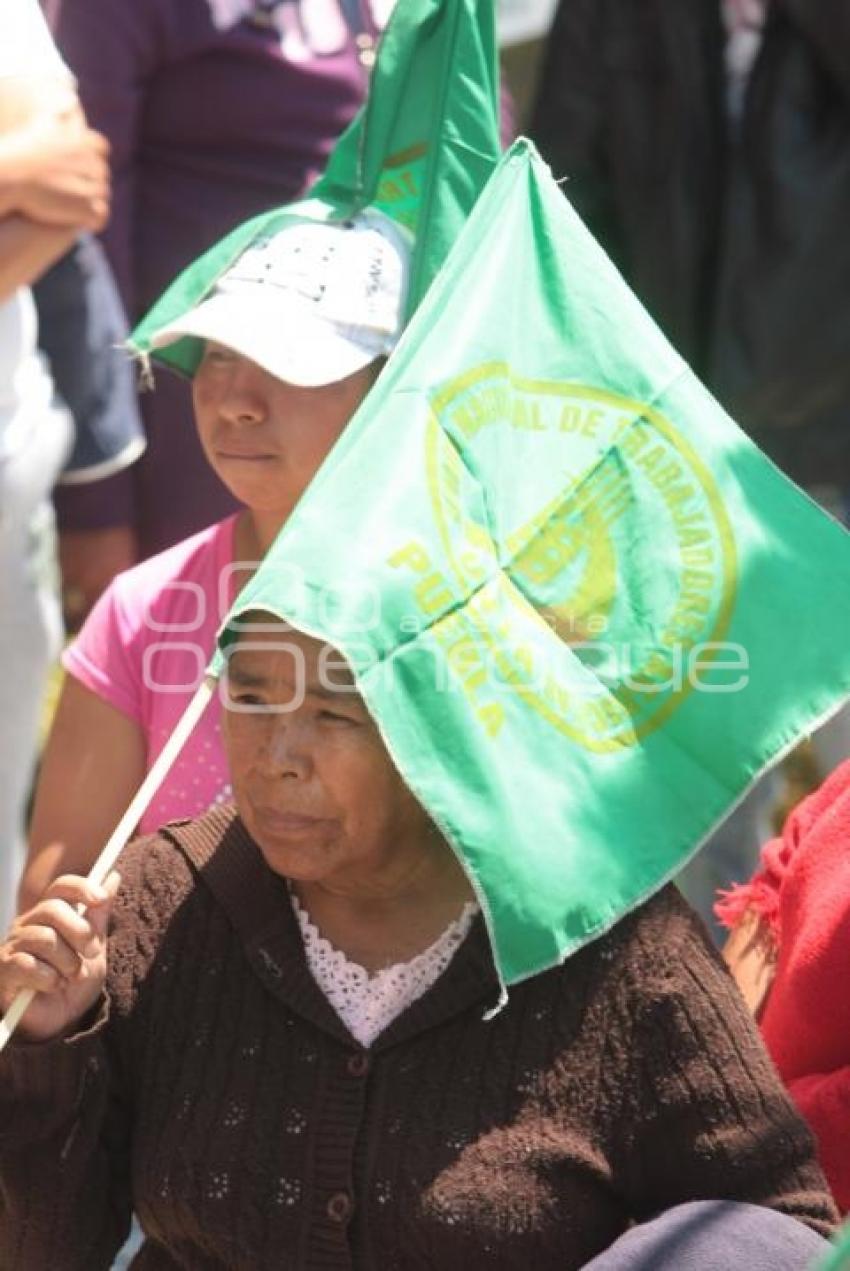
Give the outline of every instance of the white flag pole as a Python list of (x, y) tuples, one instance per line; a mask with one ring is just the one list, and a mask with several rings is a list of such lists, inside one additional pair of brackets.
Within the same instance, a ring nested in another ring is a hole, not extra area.
[[(148, 773), (87, 876), (90, 882), (101, 886), (114, 866), (120, 854), (181, 751), (211, 699), (217, 682), (215, 676), (207, 675), (202, 682), (179, 721), (165, 746)], [(0, 1022), (0, 1052), (7, 1044), (34, 996), (34, 991), (26, 989), (19, 992)]]

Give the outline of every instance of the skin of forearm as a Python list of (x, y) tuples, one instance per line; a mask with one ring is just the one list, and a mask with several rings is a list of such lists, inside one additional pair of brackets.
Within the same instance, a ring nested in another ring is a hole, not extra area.
[(19, 287), (33, 282), (72, 245), (77, 232), (76, 227), (45, 225), (33, 221), (19, 212), (19, 202), (26, 177), (25, 163), (18, 144), (19, 130), (26, 127), (40, 113), (54, 114), (59, 110), (71, 111), (78, 108), (68, 80), (54, 77), (47, 79), (21, 77), (4, 80), (0, 89), (0, 302), (4, 301)]
[(14, 135), (10, 137), (0, 136), (0, 221), (15, 212), (23, 212), (22, 203), (27, 182), (30, 178), (27, 168), (26, 156), (21, 146), (19, 136)]
[(69, 249), (76, 236), (76, 230), (67, 228), (41, 225), (15, 213), (0, 219), (0, 302), (4, 301), (19, 287), (32, 283)]
[[(5, 128), (7, 120), (4, 116), (2, 97), (0, 93), (0, 220), (15, 212), (26, 215), (25, 199), (28, 188), (34, 180), (38, 180), (46, 161), (39, 151), (32, 152), (33, 140), (38, 146), (39, 136), (33, 137), (32, 128), (22, 126), (7, 132)], [(84, 119), (78, 107), (74, 106), (62, 115), (68, 127), (85, 127)]]
[(14, 137), (10, 138), (0, 136), (0, 219), (6, 218), (11, 213), (19, 210), (23, 176), (20, 159)]
[(85, 127), (85, 119), (71, 84), (65, 77), (11, 77), (0, 82), (0, 221), (11, 213), (24, 211), (22, 204), (27, 185), (39, 171), (34, 167), (28, 147), (31, 142), (31, 130), (38, 120), (52, 121), (61, 118), (69, 126)]
[(0, 156), (0, 221), (5, 218), (11, 213), (17, 210), (18, 202), (16, 182), (5, 169)]

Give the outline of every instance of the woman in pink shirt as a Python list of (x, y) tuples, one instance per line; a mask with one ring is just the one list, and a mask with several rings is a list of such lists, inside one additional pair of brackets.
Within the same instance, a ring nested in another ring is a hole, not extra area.
[[(205, 340), (205, 350), (191, 388), (201, 446), (212, 468), (245, 509), (119, 576), (98, 603), (64, 661), (68, 674), (44, 757), (33, 815), (29, 859), (21, 892), (23, 902), (38, 896), (56, 872), (85, 873), (166, 741), (203, 675), (220, 622), (371, 386), (401, 330), (408, 252), (392, 223), (378, 213), (367, 212), (344, 224), (292, 223), (267, 242), (249, 247), (205, 301), (157, 338), (161, 344), (188, 337)], [(214, 700), (139, 825), (144, 833), (175, 818), (192, 817), (231, 796), (219, 729), (219, 702)], [(377, 261), (383, 305), (376, 310), (374, 294)], [(361, 326), (351, 326), (351, 306), (364, 316)]]

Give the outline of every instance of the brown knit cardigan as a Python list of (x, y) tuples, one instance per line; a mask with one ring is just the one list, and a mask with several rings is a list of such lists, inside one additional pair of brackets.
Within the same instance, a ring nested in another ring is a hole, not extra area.
[(0, 1267), (5, 1271), (98, 1271), (109, 1266), (135, 1207), (148, 1239), (133, 1265), (140, 1271), (190, 1269), (414, 1271), (571, 1271), (611, 1243), (629, 1223), (691, 1198), (726, 1197), (775, 1206), (825, 1233), (835, 1216), (805, 1128), (793, 1111), (731, 981), (678, 895), (671, 887), (561, 966), (511, 989), (508, 1005), (488, 1023), (482, 1017), (499, 995), (482, 921), (478, 920), (442, 978), (365, 1051), (357, 1045), (311, 978), (284, 882), (270, 872), (234, 812), (219, 810), (132, 845), (124, 855), (105, 1000), (73, 1037), (41, 1044), (14, 1043), (0, 1058)]

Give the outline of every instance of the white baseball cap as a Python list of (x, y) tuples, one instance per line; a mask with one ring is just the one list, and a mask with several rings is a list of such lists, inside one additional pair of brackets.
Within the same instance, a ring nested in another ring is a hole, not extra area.
[(255, 362), (277, 378), (303, 387), (319, 386), (341, 380), (391, 352), (400, 337), (403, 323), (410, 253), (404, 233), (387, 215), (369, 208), (342, 222), (294, 219), (272, 235), (254, 240), (203, 301), (177, 320), (160, 329), (151, 340), (152, 348), (161, 348), (186, 337), (216, 342)]

